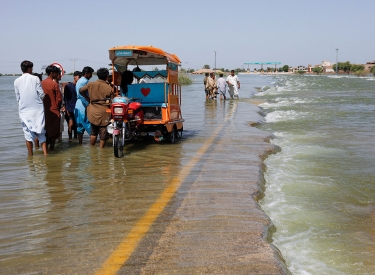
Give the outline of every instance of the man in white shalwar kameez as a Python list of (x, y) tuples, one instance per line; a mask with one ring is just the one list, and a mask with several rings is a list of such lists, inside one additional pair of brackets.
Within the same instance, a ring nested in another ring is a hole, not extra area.
[(234, 70), (231, 70), (231, 74), (227, 77), (226, 81), (228, 85), (228, 91), (232, 99), (235, 98), (239, 99), (238, 93), (238, 89), (240, 89), (240, 83), (237, 75), (234, 74)]
[(14, 85), (16, 97), (19, 107), (19, 116), (22, 124), (27, 147), (29, 155), (33, 155), (33, 141), (38, 138), (43, 150), (44, 155), (47, 155), (47, 149), (45, 131), (45, 121), (43, 99), (45, 95), (41, 85), (40, 80), (37, 76), (32, 75), (33, 63), (29, 61), (23, 61), (21, 64), (22, 75), (14, 81)]

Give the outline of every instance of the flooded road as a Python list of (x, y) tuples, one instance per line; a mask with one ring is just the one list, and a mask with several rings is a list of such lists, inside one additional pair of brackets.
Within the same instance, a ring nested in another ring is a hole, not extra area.
[[(1, 128), (6, 130), (1, 132), (0, 227), (0, 252), (1, 274), (116, 274), (175, 274), (220, 272), (238, 270), (237, 274), (247, 274), (250, 269), (266, 270), (267, 266), (273, 271), (266, 274), (279, 274), (282, 269), (274, 255), (275, 251), (264, 241), (270, 222), (251, 197), (262, 196), (262, 158), (266, 152), (273, 152), (273, 146), (264, 140), (270, 139), (269, 134), (250, 126), (263, 119), (250, 98), (256, 87), (262, 87), (272, 81), (271, 77), (243, 76), (241, 80), (240, 101), (205, 101), (202, 76), (196, 76), (194, 84), (183, 88), (183, 106), (182, 113), (185, 120), (183, 138), (176, 144), (147, 142), (127, 144), (124, 149), (125, 156), (120, 159), (114, 158), (112, 146), (102, 149), (89, 147), (88, 137), (84, 136), (84, 145), (79, 147), (77, 142), (68, 143), (65, 131), (63, 141), (49, 157), (43, 157), (41, 149), (32, 157), (28, 157), (23, 135), (18, 118), (17, 106), (12, 85), (14, 78), (2, 79), (1, 92), (5, 99), (1, 104)], [(228, 257), (228, 252), (232, 251), (233, 258)]]

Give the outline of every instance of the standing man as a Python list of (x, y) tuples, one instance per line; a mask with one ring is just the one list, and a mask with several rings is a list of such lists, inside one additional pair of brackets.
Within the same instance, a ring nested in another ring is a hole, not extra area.
[(232, 99), (235, 98), (239, 99), (238, 92), (239, 88), (240, 90), (240, 83), (237, 75), (234, 74), (234, 70), (231, 70), (231, 74), (227, 77), (226, 81), (228, 85), (229, 89), (228, 91)]
[(95, 71), (89, 66), (83, 68), (82, 73), (82, 77), (77, 81), (76, 85), (76, 89), (77, 99), (74, 112), (74, 116), (76, 121), (77, 128), (77, 132), (79, 144), (82, 144), (83, 136), (85, 130), (90, 136), (91, 132), (91, 127), (90, 123), (87, 118), (86, 108), (89, 104), (90, 99), (86, 93), (80, 94), (79, 89), (87, 84), (92, 76), (92, 73)]
[(211, 72), (209, 77), (208, 77), (206, 85), (206, 89), (208, 90), (209, 97), (212, 99), (216, 98), (216, 94), (215, 93), (217, 89), (215, 77), (215, 74), (212, 72)]
[(55, 78), (53, 79), (59, 86), (60, 94), (61, 92), (62, 106), (63, 107), (60, 111), (60, 133), (58, 138), (58, 142), (61, 143), (62, 143), (62, 133), (64, 130), (64, 126), (65, 108), (65, 104), (63, 92), (64, 91), (65, 83), (60, 83), (61, 80), (63, 75), (64, 75), (64, 70), (62, 66), (58, 63), (55, 62), (55, 63), (50, 64), (56, 67), (60, 70), (60, 74), (55, 74)]
[(218, 80), (217, 79), (217, 84), (218, 90), (220, 94), (220, 100), (222, 100), (224, 98), (225, 101), (226, 97), (227, 84), (226, 80), (223, 78), (223, 74), (221, 73), (218, 75), (220, 76)]
[(14, 85), (16, 97), (19, 107), (19, 116), (22, 124), (29, 157), (33, 155), (33, 142), (37, 137), (41, 145), (45, 156), (47, 156), (47, 147), (45, 133), (45, 116), (44, 112), (43, 99), (45, 95), (38, 77), (33, 75), (32, 76), (33, 63), (25, 60), (21, 64), (22, 75), (14, 81)]
[(206, 87), (207, 86), (207, 82), (209, 75), (209, 73), (205, 73), (205, 77), (203, 83), (204, 81), (204, 86), (206, 97), (207, 100), (209, 97), (209, 93)]
[(62, 108), (62, 97), (59, 85), (55, 80), (60, 76), (61, 70), (57, 67), (53, 65), (49, 65), (46, 69), (46, 72), (48, 76), (46, 79), (41, 82), (45, 95), (43, 101), (45, 113), (45, 125), (47, 141), (47, 146), (50, 150), (54, 150), (55, 142), (60, 136), (60, 124), (61, 116), (60, 111), (64, 111), (64, 108)]
[(90, 143), (93, 147), (95, 145), (98, 134), (100, 138), (100, 148), (104, 148), (107, 138), (107, 132), (106, 128), (110, 122), (110, 115), (107, 111), (110, 107), (110, 100), (112, 93), (112, 88), (106, 83), (109, 73), (108, 69), (104, 68), (100, 68), (97, 72), (98, 80), (94, 82), (89, 83), (79, 89), (80, 93), (84, 94), (88, 91), (90, 102), (89, 106), (87, 108), (87, 117), (91, 124), (91, 128)]
[(74, 138), (77, 139), (77, 129), (75, 120), (74, 115), (74, 111), (77, 99), (76, 86), (77, 81), (81, 78), (82, 74), (80, 71), (75, 71), (73, 74), (73, 82), (69, 82), (65, 85), (64, 90), (64, 99), (66, 111), (65, 115), (65, 119), (68, 125), (68, 132), (69, 142), (73, 141), (72, 140), (73, 134), (74, 131)]

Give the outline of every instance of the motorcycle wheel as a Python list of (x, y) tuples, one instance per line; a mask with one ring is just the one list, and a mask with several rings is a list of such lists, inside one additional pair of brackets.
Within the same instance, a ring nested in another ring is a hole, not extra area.
[(123, 151), (122, 138), (123, 140), (122, 134), (118, 134), (113, 137), (114, 139), (114, 156), (118, 158), (121, 158), (123, 155)]
[(168, 142), (173, 144), (174, 143), (176, 142), (176, 131), (175, 127), (173, 127), (171, 132), (167, 133), (167, 138)]

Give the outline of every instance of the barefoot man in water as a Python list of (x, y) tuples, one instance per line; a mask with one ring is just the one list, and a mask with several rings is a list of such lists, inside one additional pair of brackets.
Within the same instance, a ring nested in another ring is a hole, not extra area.
[(231, 70), (231, 74), (228, 76), (226, 80), (228, 85), (228, 91), (232, 99), (234, 98), (238, 99), (239, 98), (238, 93), (238, 89), (240, 89), (240, 83), (237, 75), (234, 74), (234, 70)]
[(62, 107), (62, 98), (60, 90), (58, 83), (54, 81), (61, 72), (59, 68), (53, 65), (49, 65), (46, 69), (46, 72), (48, 76), (41, 84), (45, 93), (45, 96), (43, 100), (45, 113), (45, 118), (46, 124), (45, 124), (47, 140), (47, 148), (52, 151), (54, 150), (56, 139), (58, 139), (60, 135), (60, 122), (61, 118), (60, 109), (64, 110), (64, 107)]
[(33, 141), (38, 138), (43, 150), (44, 155), (47, 156), (47, 148), (45, 132), (45, 116), (44, 112), (43, 99), (45, 95), (38, 77), (33, 75), (32, 76), (33, 63), (29, 61), (23, 61), (21, 64), (22, 76), (15, 80), (14, 85), (16, 97), (19, 107), (19, 116), (22, 124), (29, 156), (33, 155)]
[(91, 125), (87, 118), (86, 108), (89, 104), (89, 98), (87, 94), (81, 94), (79, 91), (80, 88), (88, 84), (90, 78), (91, 78), (94, 71), (92, 68), (87, 66), (83, 68), (82, 73), (82, 77), (77, 81), (76, 85), (76, 89), (77, 99), (75, 107), (74, 114), (75, 119), (77, 128), (77, 132), (79, 144), (82, 144), (83, 139), (83, 135), (85, 131), (90, 135), (91, 133)]

